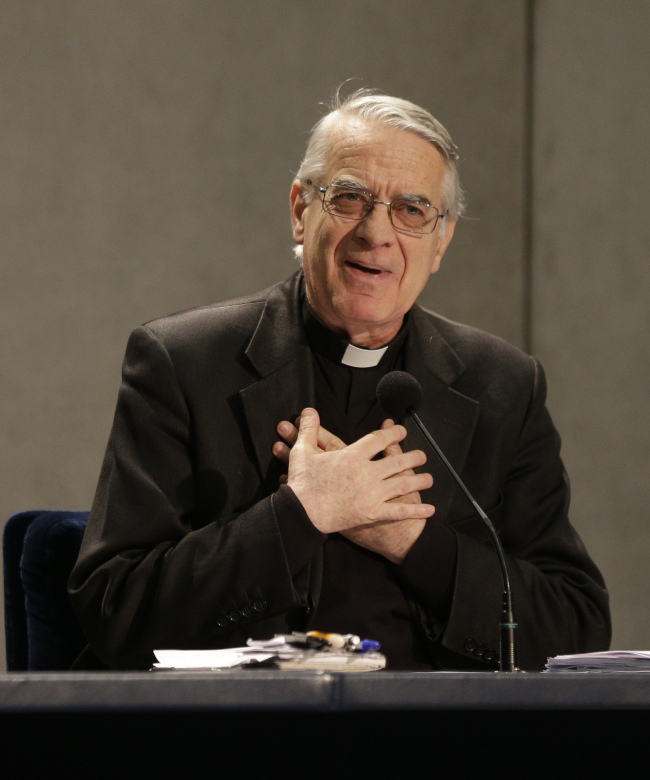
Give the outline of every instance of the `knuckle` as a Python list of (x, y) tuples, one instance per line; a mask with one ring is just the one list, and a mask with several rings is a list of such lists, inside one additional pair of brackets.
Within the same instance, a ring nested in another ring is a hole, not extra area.
[(411, 482), (411, 478), (406, 475), (401, 475), (399, 478), (399, 482), (398, 484), (401, 495), (405, 495), (412, 491)]
[(407, 520), (412, 513), (411, 505), (403, 503), (398, 503), (393, 506), (395, 507), (394, 512), (395, 519), (400, 520)]

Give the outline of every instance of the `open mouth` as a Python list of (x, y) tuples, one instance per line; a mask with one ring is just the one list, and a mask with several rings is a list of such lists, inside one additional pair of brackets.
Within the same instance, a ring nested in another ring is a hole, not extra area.
[(371, 275), (378, 275), (382, 273), (382, 269), (370, 267), (363, 265), (350, 261), (346, 261), (346, 264), (351, 267)]

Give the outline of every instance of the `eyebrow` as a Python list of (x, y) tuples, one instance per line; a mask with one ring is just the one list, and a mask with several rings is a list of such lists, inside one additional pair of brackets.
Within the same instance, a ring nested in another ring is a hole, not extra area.
[(360, 183), (348, 180), (340, 179), (330, 181), (330, 185), (340, 186), (343, 187), (362, 191), (371, 194), (369, 190), (364, 186)]
[(425, 204), (431, 206), (431, 201), (426, 195), (408, 194), (404, 195), (400, 195), (398, 199), (407, 201), (412, 202)]
[[(366, 187), (358, 182), (341, 179), (337, 179), (330, 182), (330, 184), (360, 191), (374, 196), (374, 194)], [(408, 193), (399, 195), (392, 200), (402, 200), (410, 202), (431, 205), (431, 201), (426, 195), (418, 194), (412, 194)]]

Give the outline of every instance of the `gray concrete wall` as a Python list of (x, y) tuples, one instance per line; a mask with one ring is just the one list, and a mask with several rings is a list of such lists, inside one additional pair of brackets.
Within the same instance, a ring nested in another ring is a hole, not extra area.
[[(635, 56), (628, 43), (645, 29), (631, 10), (609, 23), (609, 2), (575, 3), (585, 13), (569, 15), (580, 31), (578, 44), (569, 37), (566, 3), (536, 2), (535, 46), (533, 310), (530, 306), (529, 104), (527, 94), (530, 55), (526, 0), (411, 0), (399, 4), (359, 0), (340, 2), (197, 0), (107, 0), (101, 4), (73, 0), (4, 0), (0, 14), (0, 262), (2, 399), (0, 403), (0, 517), (31, 507), (89, 507), (113, 413), (123, 350), (130, 328), (152, 317), (259, 288), (287, 275), (294, 269), (288, 221), (288, 187), (304, 147), (306, 132), (324, 110), (319, 106), (345, 78), (403, 96), (427, 106), (447, 125), (462, 150), (461, 172), (471, 205), (440, 271), (423, 296), (424, 303), (525, 346), (533, 317), (533, 347), (550, 370), (552, 407), (562, 431), (576, 494), (576, 520), (612, 581), (616, 612), (642, 628), (647, 611), (634, 590), (642, 580), (616, 557), (632, 546), (642, 560), (643, 456), (647, 474), (647, 425), (640, 410), (635, 426), (627, 410), (638, 409), (648, 353), (644, 338), (647, 229), (639, 196), (648, 190), (640, 170), (648, 155), (640, 145), (644, 104), (627, 102), (620, 90), (642, 95), (642, 77), (627, 72)], [(600, 105), (601, 121), (585, 135), (583, 110), (563, 72), (571, 65), (597, 80), (607, 64), (615, 69)], [(592, 170), (615, 214), (611, 220), (584, 196), (579, 216), (567, 218), (578, 199), (555, 193), (564, 176), (576, 180), (586, 148), (594, 152)], [(586, 329), (600, 348), (605, 340), (616, 368), (608, 377), (574, 332), (581, 319), (567, 304), (578, 300), (594, 329)], [(614, 151), (623, 153), (634, 180), (629, 193), (612, 161)], [(598, 61), (599, 18), (608, 32), (609, 62)], [(598, 418), (586, 415), (584, 385), (596, 390)], [(619, 326), (634, 354), (626, 357), (610, 336)], [(610, 327), (595, 314), (595, 300), (608, 307)], [(613, 452), (620, 452), (627, 469), (612, 470)], [(635, 130), (632, 158), (625, 122)], [(583, 277), (599, 283), (586, 296)], [(556, 121), (556, 100), (569, 121)], [(646, 631), (634, 643), (650, 645)], [(562, 262), (563, 253), (573, 257), (578, 265)]]
[[(463, 151), (463, 175), (472, 200), (470, 214), (427, 300), (445, 312), (522, 341), (521, 291), (524, 70), (524, 7), (517, 1), (489, 5), (477, 0), (388, 4), (363, 0), (349, 2), (166, 0), (136, 2), (113, 0), (101, 3), (4, 0), (0, 14), (0, 168), (2, 172), (0, 250), (3, 394), (0, 409), (1, 517), (30, 507), (89, 507), (112, 417), (124, 345), (130, 329), (148, 318), (260, 288), (289, 274), (294, 268), (288, 218), (288, 188), (303, 151), (307, 132), (324, 110), (319, 106), (345, 78), (358, 77), (354, 84), (374, 86), (424, 104), (450, 127)], [(487, 291), (496, 268), (500, 279), (499, 307)]]
[(615, 3), (604, 0), (546, 0), (536, 3), (535, 33), (534, 110), (533, 348), (546, 367), (549, 378), (549, 405), (564, 439), (564, 452), (573, 487), (572, 518), (604, 573), (610, 589), (614, 621), (614, 647), (645, 649), (650, 648), (650, 424), (648, 410), (650, 395), (650, 159), (647, 142), (650, 125), (650, 4), (642, 0)]

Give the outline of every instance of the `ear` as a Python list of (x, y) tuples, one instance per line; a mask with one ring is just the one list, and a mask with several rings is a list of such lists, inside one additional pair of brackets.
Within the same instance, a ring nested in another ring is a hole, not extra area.
[[(445, 216), (446, 230), (444, 237), (440, 239), (436, 251), (431, 270), (431, 274), (435, 273), (439, 270), (442, 258), (446, 251), (453, 237), (458, 218), (456, 217), (452, 218), (447, 215)], [(438, 230), (440, 227), (440, 221), (437, 228)]]
[(295, 179), (292, 184), (290, 195), (290, 205), (292, 229), (293, 238), (296, 244), (303, 244), (304, 238), (304, 213), (307, 206), (302, 195), (302, 185), (299, 179)]

